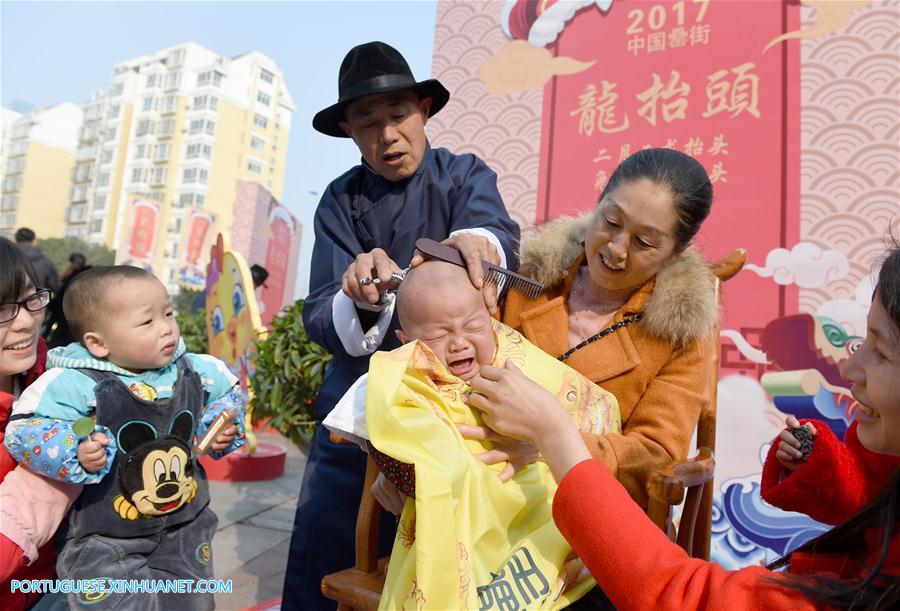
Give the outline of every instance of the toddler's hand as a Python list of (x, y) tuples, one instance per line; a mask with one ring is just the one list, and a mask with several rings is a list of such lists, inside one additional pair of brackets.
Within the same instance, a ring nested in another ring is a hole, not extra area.
[(236, 435), (237, 429), (236, 425), (232, 423), (227, 426), (214, 440), (210, 447), (211, 451), (216, 452), (221, 452), (229, 448), (232, 444)]
[[(806, 457), (802, 449), (802, 443), (790, 430), (786, 430), (781, 432), (779, 436), (780, 440), (776, 453), (776, 457), (781, 465), (790, 472), (794, 471), (805, 461)], [(799, 421), (793, 416), (788, 416), (785, 421), (786, 425), (790, 429), (800, 427)], [(807, 422), (803, 426), (808, 429), (814, 438), (817, 432), (812, 423)]]
[(78, 446), (77, 453), (77, 460), (88, 473), (94, 473), (103, 469), (107, 463), (106, 452), (104, 448), (110, 441), (105, 434), (97, 432), (93, 434), (88, 438), (81, 441)]

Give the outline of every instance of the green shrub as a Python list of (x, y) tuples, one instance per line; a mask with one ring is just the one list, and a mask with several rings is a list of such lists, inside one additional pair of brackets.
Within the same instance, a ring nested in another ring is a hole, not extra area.
[(205, 318), (205, 309), (192, 310), (188, 308), (183, 309), (177, 309), (176, 317), (182, 337), (185, 342), (187, 350), (194, 353), (203, 354), (208, 353), (208, 336)]
[(315, 424), (313, 404), (317, 393), (322, 384), (326, 367), (332, 356), (323, 348), (311, 341), (306, 335), (301, 316), (303, 301), (299, 300), (292, 305), (285, 307), (275, 319), (266, 339), (257, 342), (257, 349), (254, 361), (254, 374), (250, 381), (253, 392), (252, 402), (255, 421), (269, 418), (269, 425), (301, 447), (308, 447)]

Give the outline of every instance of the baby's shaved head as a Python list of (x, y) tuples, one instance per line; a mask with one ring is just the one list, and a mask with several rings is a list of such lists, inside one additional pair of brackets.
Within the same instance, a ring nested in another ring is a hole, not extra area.
[(422, 310), (422, 301), (419, 297), (426, 291), (430, 294), (442, 294), (449, 300), (460, 299), (467, 293), (481, 293), (472, 284), (465, 269), (457, 265), (438, 260), (428, 260), (408, 271), (397, 292), (397, 311), (401, 328), (407, 329), (409, 324), (417, 322), (431, 313)]

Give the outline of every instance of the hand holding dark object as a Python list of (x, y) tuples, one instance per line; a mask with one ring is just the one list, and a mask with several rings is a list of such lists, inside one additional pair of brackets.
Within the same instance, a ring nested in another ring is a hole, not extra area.
[(779, 436), (780, 441), (776, 453), (776, 458), (785, 469), (792, 472), (798, 468), (811, 452), (816, 430), (812, 424), (808, 422), (801, 426), (798, 420), (793, 416), (788, 416), (785, 421), (788, 429), (781, 432)]

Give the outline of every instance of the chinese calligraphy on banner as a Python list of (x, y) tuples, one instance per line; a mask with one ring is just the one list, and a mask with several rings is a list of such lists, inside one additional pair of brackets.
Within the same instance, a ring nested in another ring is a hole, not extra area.
[[(708, 258), (715, 259), (740, 246), (758, 253), (796, 242), (798, 231), (799, 188), (796, 176), (799, 163), (796, 91), (784, 86), (789, 72), (798, 68), (786, 46), (763, 53), (764, 46), (798, 19), (795, 7), (779, 2), (680, 0), (676, 2), (614, 2), (607, 14), (590, 7), (578, 13), (567, 25), (551, 48), (556, 55), (596, 61), (592, 67), (577, 74), (554, 78), (545, 88), (540, 181), (538, 187), (538, 220), (592, 209), (615, 168), (628, 156), (644, 148), (669, 147), (692, 155), (706, 168), (714, 187), (715, 199), (712, 213), (696, 242)], [(736, 299), (726, 310), (726, 320), (740, 320), (742, 326), (757, 327), (784, 313), (791, 291), (744, 275), (729, 286), (729, 294), (755, 294), (755, 301)]]

